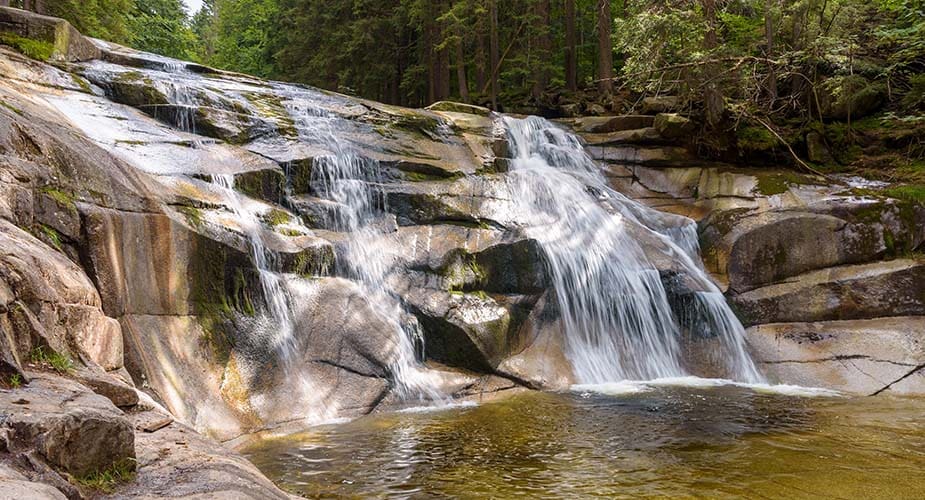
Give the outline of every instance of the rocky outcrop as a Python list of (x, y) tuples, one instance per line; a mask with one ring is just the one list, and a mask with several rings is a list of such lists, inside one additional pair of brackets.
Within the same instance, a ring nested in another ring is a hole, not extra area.
[(62, 19), (39, 15), (31, 12), (7, 7), (0, 7), (0, 31), (6, 35), (4, 43), (16, 45), (16, 37), (27, 40), (31, 40), (39, 43), (39, 53), (33, 55), (43, 56), (47, 59), (65, 61), (82, 61), (100, 58), (100, 52), (98, 48), (67, 22)]
[(748, 329), (747, 336), (749, 345), (768, 375), (781, 382), (812, 387), (826, 387), (848, 392), (872, 395), (882, 393), (905, 394), (925, 394), (925, 316), (901, 317), (807, 323), (788, 323), (761, 325)]

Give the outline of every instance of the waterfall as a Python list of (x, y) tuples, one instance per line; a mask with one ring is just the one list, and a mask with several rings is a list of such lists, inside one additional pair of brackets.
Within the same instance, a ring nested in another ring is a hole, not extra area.
[[(545, 251), (564, 329), (567, 353), (579, 384), (594, 384), (624, 380), (645, 380), (688, 375), (682, 352), (682, 332), (694, 330), (717, 341), (713, 358), (737, 381), (758, 382), (763, 379), (745, 350), (743, 328), (699, 263), (699, 252), (694, 221), (652, 210), (609, 188), (597, 164), (586, 154), (579, 139), (541, 118), (514, 119), (504, 118), (514, 155), (509, 180), (515, 202), (516, 220), (523, 222), (528, 235), (538, 240)], [(697, 285), (681, 315), (674, 311), (660, 273), (653, 261), (654, 257), (672, 262), (682, 276)]]
[(342, 259), (338, 259), (338, 273), (353, 280), (362, 287), (368, 300), (381, 320), (390, 326), (398, 342), (395, 357), (390, 366), (396, 392), (401, 399), (443, 400), (445, 396), (438, 390), (439, 376), (425, 368), (422, 363), (423, 332), (416, 318), (406, 310), (397, 296), (386, 287), (387, 277), (396, 270), (402, 250), (394, 241), (394, 234), (397, 228), (394, 217), (387, 213), (379, 162), (362, 155), (344, 138), (347, 125), (343, 119), (313, 105), (306, 95), (293, 95), (284, 104), (296, 123), (300, 141), (322, 147), (327, 152), (314, 157), (310, 181), (312, 191), (321, 198), (335, 203), (341, 208), (332, 222), (333, 229), (350, 235), (342, 245)]

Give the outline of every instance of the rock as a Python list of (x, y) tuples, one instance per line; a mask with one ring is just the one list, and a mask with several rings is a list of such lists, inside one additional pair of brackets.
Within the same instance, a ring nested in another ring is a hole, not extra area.
[(53, 60), (66, 61), (70, 62), (96, 59), (100, 57), (100, 52), (93, 43), (82, 35), (66, 21), (62, 19), (44, 16), (28, 11), (6, 7), (0, 7), (0, 32), (11, 33), (47, 46), (48, 57)]
[(78, 373), (76, 377), (79, 382), (89, 388), (94, 392), (107, 398), (117, 407), (131, 407), (137, 405), (139, 401), (138, 395), (135, 389), (112, 375), (85, 370)]
[(649, 128), (654, 126), (654, 117), (647, 115), (621, 115), (618, 116), (582, 117), (574, 122), (574, 127), (578, 132), (589, 133), (608, 133)]
[(521, 328), (525, 348), (507, 357), (497, 368), (497, 372), (518, 381), (531, 388), (543, 390), (565, 390), (575, 382), (575, 377), (572, 371), (571, 363), (566, 356), (567, 349), (562, 326), (560, 322), (553, 292), (547, 292), (539, 299)]
[(117, 322), (105, 316), (100, 309), (101, 301), (93, 284), (79, 267), (62, 254), (46, 246), (31, 235), (7, 222), (0, 219), (0, 244), (4, 249), (4, 254), (0, 256), (0, 279), (9, 290), (14, 290), (18, 299), (17, 306), (9, 309), (5, 315), (10, 329), (5, 333), (17, 350), (16, 355), (20, 360), (28, 356), (33, 347), (43, 345), (58, 353), (69, 354), (74, 346), (92, 362), (106, 369), (116, 369), (122, 367), (122, 344), (121, 331)]
[(653, 148), (610, 146), (590, 146), (586, 148), (590, 156), (596, 160), (612, 162), (638, 164), (649, 166), (673, 166), (688, 167), (696, 165), (697, 160), (687, 149), (678, 147), (663, 147)]
[(925, 263), (911, 259), (900, 259), (892, 261), (834, 267), (801, 274), (781, 283), (767, 286), (743, 293), (730, 295), (730, 299), (743, 324), (750, 325), (772, 323), (829, 321), (896, 316), (925, 315)]
[(600, 104), (592, 103), (587, 106), (587, 113), (590, 115), (595, 115), (600, 116), (608, 114), (608, 112), (606, 108)]
[(821, 134), (817, 132), (809, 132), (806, 136), (807, 157), (809, 161), (821, 164), (826, 164), (832, 162), (833, 160), (832, 156), (827, 147)]
[(66, 500), (67, 498), (61, 491), (49, 485), (38, 482), (30, 481), (27, 477), (0, 463), (0, 497), (5, 500), (24, 499), (47, 500)]
[[(152, 432), (136, 433), (137, 469), (134, 481), (118, 486), (111, 496), (118, 498), (250, 498), (265, 500), (282, 500), (292, 498), (277, 488), (253, 465), (238, 453), (221, 444), (202, 436), (186, 425), (174, 421)], [(134, 425), (143, 426), (142, 422), (162, 420), (168, 417), (158, 410), (133, 413), (129, 417)]]
[(669, 113), (677, 111), (680, 107), (680, 99), (675, 96), (658, 96), (654, 97), (647, 97), (642, 100), (642, 113), (646, 115), (655, 115), (661, 113)]
[(582, 114), (583, 108), (582, 104), (578, 103), (572, 103), (568, 104), (560, 105), (558, 109), (561, 115), (565, 117), (578, 117)]
[(438, 101), (424, 108), (431, 111), (461, 113), (472, 114), (482, 116), (488, 116), (491, 114), (491, 110), (484, 107), (456, 102), (446, 101)]
[(659, 113), (654, 120), (654, 129), (662, 136), (671, 139), (678, 139), (687, 137), (693, 132), (695, 127), (691, 120), (676, 113)]
[(707, 265), (728, 283), (731, 289), (742, 292), (812, 270), (833, 266), (869, 262), (885, 256), (893, 256), (917, 247), (922, 240), (916, 207), (903, 203), (885, 201), (830, 197), (793, 210), (775, 210), (752, 213), (731, 210), (725, 214), (718, 212), (703, 222), (701, 229), (701, 243)]
[[(3, 424), (13, 430), (11, 438), (12, 451), (19, 453), (34, 448), (51, 464), (77, 476), (81, 476), (105, 470), (117, 465), (134, 463), (135, 453), (132, 426), (122, 413), (105, 398), (91, 393), (77, 384), (57, 376), (31, 373), (32, 379), (29, 384), (11, 393), (0, 393), (0, 406), (9, 416)], [(29, 400), (27, 405), (15, 405), (16, 398)]]
[(591, 146), (608, 146), (628, 144), (657, 144), (664, 143), (666, 139), (657, 132), (655, 128), (650, 127), (639, 129), (623, 130), (609, 133), (581, 134), (586, 143)]
[(810, 387), (823, 387), (845, 392), (869, 395), (883, 392), (899, 394), (925, 394), (925, 317), (895, 317), (863, 320), (833, 321), (813, 323), (786, 323), (755, 326), (746, 332), (749, 348), (762, 370), (775, 382)]
[(475, 226), (486, 224), (504, 225), (509, 217), (512, 203), (504, 177), (500, 175), (488, 175), (480, 177), (464, 177), (451, 182), (441, 181), (431, 181), (384, 185), (387, 209), (397, 216), (399, 225), (411, 225), (453, 223)]

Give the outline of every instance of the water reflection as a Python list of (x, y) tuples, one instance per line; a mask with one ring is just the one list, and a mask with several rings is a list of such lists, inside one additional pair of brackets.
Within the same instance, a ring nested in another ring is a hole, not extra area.
[(531, 498), (677, 496), (816, 497), (843, 498), (869, 497), (920, 498), (925, 496), (925, 425), (920, 418), (925, 408), (924, 400), (879, 398), (800, 398), (758, 393), (734, 386), (699, 389), (664, 387), (650, 392), (616, 397), (590, 393), (526, 394), (476, 407), (456, 408), (442, 412), (385, 414), (261, 443), (244, 451), (265, 472), (286, 489), (311, 497), (394, 497)]

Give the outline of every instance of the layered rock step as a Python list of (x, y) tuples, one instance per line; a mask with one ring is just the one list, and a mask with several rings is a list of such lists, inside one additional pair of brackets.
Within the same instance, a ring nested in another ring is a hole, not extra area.
[(748, 345), (769, 377), (780, 382), (811, 387), (827, 387), (847, 392), (871, 395), (884, 393), (895, 394), (925, 394), (925, 316), (898, 316), (898, 317), (806, 323), (778, 323), (755, 326), (746, 330)]
[(897, 259), (897, 260), (855, 265), (839, 266), (810, 272), (795, 276), (785, 281), (755, 289), (747, 292), (730, 294), (729, 298), (744, 324), (751, 325), (771, 323), (808, 322), (873, 318), (891, 316), (925, 315), (925, 262), (921, 259)]

